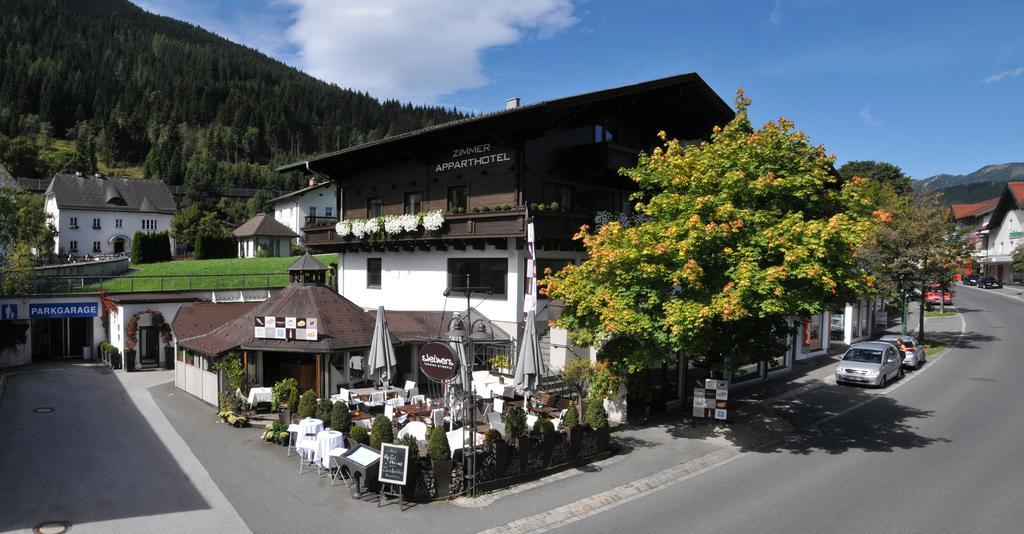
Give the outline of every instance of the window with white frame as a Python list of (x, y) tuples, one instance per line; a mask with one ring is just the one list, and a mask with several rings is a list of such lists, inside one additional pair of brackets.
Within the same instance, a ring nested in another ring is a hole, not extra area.
[(69, 220), (69, 227), (72, 229), (77, 229), (78, 227), (78, 221), (77, 217), (70, 217)]
[(101, 252), (101, 241), (94, 241), (93, 244), (93, 253), (97, 253)]
[(78, 242), (75, 240), (71, 240), (69, 246), (70, 251), (75, 252), (79, 251), (78, 250)]
[(101, 219), (99, 218), (93, 218), (92, 228), (95, 229), (101, 229)]

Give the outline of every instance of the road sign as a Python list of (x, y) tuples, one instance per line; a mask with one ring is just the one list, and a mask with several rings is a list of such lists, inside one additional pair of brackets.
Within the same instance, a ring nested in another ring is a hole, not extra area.
[(14, 320), (18, 319), (18, 311), (17, 304), (2, 304), (0, 307), (0, 320)]

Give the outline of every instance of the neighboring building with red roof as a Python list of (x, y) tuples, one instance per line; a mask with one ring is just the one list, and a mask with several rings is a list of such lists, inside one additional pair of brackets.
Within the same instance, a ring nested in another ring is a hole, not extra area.
[(1008, 182), (1000, 197), (996, 201), (983, 229), (977, 232), (982, 237), (983, 247), (979, 247), (974, 255), (981, 267), (982, 272), (986, 275), (994, 276), (1005, 282), (1014, 282), (1014, 275), (1012, 271), (1013, 253), (1024, 244), (1024, 182)]

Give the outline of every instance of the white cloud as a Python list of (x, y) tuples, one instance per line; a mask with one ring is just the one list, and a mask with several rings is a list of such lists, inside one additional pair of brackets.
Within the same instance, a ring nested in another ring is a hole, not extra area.
[(768, 21), (774, 26), (782, 26), (783, 18), (781, 10), (781, 0), (775, 0), (773, 8), (769, 15)]
[(882, 125), (882, 122), (877, 119), (873, 114), (870, 104), (866, 104), (860, 109), (858, 113), (861, 119), (868, 125), (877, 127)]
[(308, 73), (337, 85), (367, 92), (374, 96), (422, 103), (435, 102), (442, 96), (458, 90), (480, 87), (489, 82), (482, 70), (481, 54), (487, 49), (515, 43), (527, 37), (545, 38), (576, 23), (571, 0), (441, 0), (429, 2), (418, 0), (288, 0), (296, 7), (294, 23), (288, 30), (288, 37), (297, 46), (299, 66)]
[(1024, 67), (1019, 67), (1015, 69), (1008, 70), (993, 74), (981, 80), (981, 83), (992, 83), (1000, 81), (1007, 77), (1012, 78), (1016, 78), (1024, 76)]

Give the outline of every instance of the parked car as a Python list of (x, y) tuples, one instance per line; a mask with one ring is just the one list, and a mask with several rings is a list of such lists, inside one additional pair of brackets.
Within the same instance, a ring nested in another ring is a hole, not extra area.
[(990, 276), (986, 276), (979, 279), (977, 283), (978, 287), (986, 289), (1003, 288), (1002, 282), (998, 279)]
[(835, 370), (835, 375), (837, 383), (845, 382), (872, 385), (878, 387), (885, 387), (892, 380), (896, 380), (903, 377), (903, 370), (900, 352), (895, 345), (884, 341), (854, 343), (842, 357)]
[(944, 288), (939, 284), (931, 284), (927, 286), (926, 285), (924, 298), (926, 304), (942, 304), (951, 305), (953, 302), (953, 294), (948, 288)]
[(913, 336), (907, 335), (884, 335), (878, 341), (888, 342), (894, 344), (901, 353), (903, 357), (902, 364), (908, 367), (920, 368), (925, 362), (926, 357), (924, 349)]
[(965, 285), (976, 286), (978, 281), (981, 277), (979, 274), (973, 273), (963, 276), (962, 280)]

